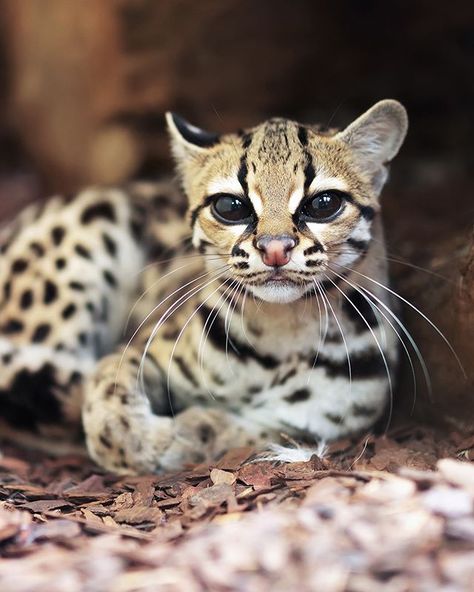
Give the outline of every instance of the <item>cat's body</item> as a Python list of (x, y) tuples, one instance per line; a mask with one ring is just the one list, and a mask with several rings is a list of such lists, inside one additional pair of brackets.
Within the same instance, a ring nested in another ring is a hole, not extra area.
[[(213, 457), (233, 446), (251, 444), (263, 450), (283, 435), (314, 444), (371, 427), (391, 402), (390, 372), (397, 363), (397, 337), (387, 292), (378, 284), (387, 284), (385, 253), (378, 198), (386, 176), (384, 164), (396, 154), (406, 132), (406, 115), (400, 104), (385, 100), (338, 135), (324, 135), (288, 120), (271, 120), (245, 133), (216, 137), (203, 132), (170, 115), (169, 124), (181, 183), (190, 205), (188, 217), (183, 216), (187, 205), (176, 185), (139, 183), (122, 190), (89, 189), (67, 204), (53, 200), (39, 212), (34, 208), (6, 228), (0, 280), (4, 288), (0, 327), (0, 416), (7, 433), (34, 433), (44, 441), (63, 438), (64, 431), (74, 434), (82, 413), (89, 452), (103, 466), (118, 471), (153, 471)], [(127, 339), (122, 333), (128, 317)]]

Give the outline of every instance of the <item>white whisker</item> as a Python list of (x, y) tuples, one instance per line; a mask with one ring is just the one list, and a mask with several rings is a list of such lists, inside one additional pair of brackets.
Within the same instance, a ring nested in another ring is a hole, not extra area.
[[(467, 374), (456, 352), (450, 342), (440, 329), (421, 311), (413, 304), (395, 291), (370, 277), (356, 270), (351, 269), (352, 272), (363, 277), (387, 291), (410, 307), (410, 308), (416, 312), (432, 327), (445, 343), (451, 352), (457, 363), (466, 381), (467, 379)], [(338, 264), (335, 264), (341, 267), (345, 267)]]
[(359, 309), (345, 293), (339, 287), (333, 280), (326, 275), (327, 280), (331, 282), (336, 289), (346, 298), (351, 305), (357, 312), (360, 316), (368, 328), (380, 353), (385, 369), (389, 386), (390, 401), (389, 406), (389, 412), (386, 430), (390, 424), (392, 416), (393, 410), (393, 389), (390, 371), (386, 357), (384, 352), (372, 328), (367, 320)]

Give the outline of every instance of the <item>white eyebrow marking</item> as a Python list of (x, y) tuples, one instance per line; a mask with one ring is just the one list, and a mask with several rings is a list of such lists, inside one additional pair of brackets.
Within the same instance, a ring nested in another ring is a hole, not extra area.
[(237, 178), (237, 175), (231, 175), (227, 177), (219, 178), (215, 179), (209, 183), (207, 190), (208, 195), (211, 195), (219, 193), (228, 193), (236, 195), (243, 195), (243, 189), (240, 184)]
[(332, 189), (342, 191), (344, 192), (348, 190), (347, 184), (341, 179), (337, 177), (327, 176), (322, 175), (318, 174), (313, 180), (310, 185), (309, 190), (310, 193), (317, 193), (326, 190)]
[(257, 193), (250, 189), (249, 188), (249, 192), (248, 196), (253, 206), (255, 213), (259, 216), (261, 215), (263, 210), (263, 206), (261, 198), (259, 197)]
[(302, 187), (295, 189), (291, 194), (289, 198), (288, 205), (289, 210), (291, 214), (294, 214), (296, 210), (304, 195), (303, 187)]

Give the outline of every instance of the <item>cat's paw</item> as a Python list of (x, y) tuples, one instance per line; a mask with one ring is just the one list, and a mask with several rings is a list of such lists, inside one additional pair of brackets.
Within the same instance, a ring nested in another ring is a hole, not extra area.
[(159, 462), (164, 469), (174, 470), (183, 467), (184, 465), (211, 461), (221, 455), (229, 448), (242, 445), (242, 439), (243, 431), (232, 415), (217, 409), (192, 407), (175, 416), (173, 441)]

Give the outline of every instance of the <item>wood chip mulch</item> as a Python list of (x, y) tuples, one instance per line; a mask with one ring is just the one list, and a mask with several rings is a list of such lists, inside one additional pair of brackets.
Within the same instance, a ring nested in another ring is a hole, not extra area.
[(108, 474), (82, 457), (52, 458), (42, 454), (22, 451), (5, 443), (0, 461), (0, 591), (5, 592), (169, 592), (240, 591), (305, 592), (440, 591), (451, 592), (474, 590), (474, 463), (474, 436), (443, 435), (427, 429), (408, 427), (384, 436), (367, 438), (357, 442), (347, 440), (332, 446), (323, 460), (314, 456), (310, 461), (287, 464), (252, 462), (252, 449), (234, 449), (212, 466), (201, 465), (176, 474), (129, 477)]

